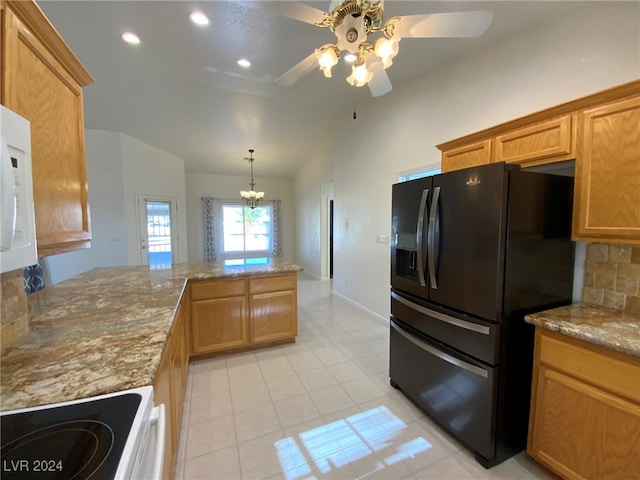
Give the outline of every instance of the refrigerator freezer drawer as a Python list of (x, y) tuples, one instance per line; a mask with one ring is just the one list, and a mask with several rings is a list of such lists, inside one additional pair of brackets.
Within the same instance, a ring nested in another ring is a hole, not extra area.
[(469, 358), (465, 358), (446, 348), (420, 337), (391, 320), (390, 345), (390, 377), (392, 385), (400, 389), (428, 415), (480, 456), (479, 460), (484, 464), (490, 463), (496, 452), (495, 429), (496, 407), (496, 390), (499, 368), (486, 366)]
[(413, 301), (395, 292), (391, 292), (391, 314), (413, 328), (439, 342), (445, 343), (453, 348), (478, 359), (483, 362), (493, 365), (499, 364), (500, 324), (473, 319), (467, 319), (444, 314), (428, 308)]

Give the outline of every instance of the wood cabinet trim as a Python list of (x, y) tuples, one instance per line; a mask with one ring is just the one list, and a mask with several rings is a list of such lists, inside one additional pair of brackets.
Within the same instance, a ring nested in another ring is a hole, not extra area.
[(612, 101), (640, 94), (640, 79), (630, 82), (571, 101), (521, 117), (503, 123), (436, 145), (440, 151), (448, 151), (468, 144), (475, 143), (507, 133), (512, 130), (523, 128), (535, 123), (545, 121), (553, 117), (557, 117), (588, 109)]
[(81, 63), (36, 3), (31, 1), (17, 0), (3, 0), (7, 7), (14, 11), (20, 18), (25, 27), (41, 42), (46, 45), (51, 54), (62, 64), (67, 72), (82, 86), (86, 86), (94, 82), (94, 79)]

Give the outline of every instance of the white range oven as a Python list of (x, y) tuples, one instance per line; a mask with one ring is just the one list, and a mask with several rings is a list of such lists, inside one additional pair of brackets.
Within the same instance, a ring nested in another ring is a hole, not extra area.
[(1, 449), (0, 454), (0, 477), (4, 480), (16, 479), (51, 480), (55, 479), (94, 480), (157, 480), (161, 479), (164, 456), (165, 420), (164, 404), (154, 407), (153, 398), (153, 387), (147, 386), (114, 393), (43, 406), (0, 412)]

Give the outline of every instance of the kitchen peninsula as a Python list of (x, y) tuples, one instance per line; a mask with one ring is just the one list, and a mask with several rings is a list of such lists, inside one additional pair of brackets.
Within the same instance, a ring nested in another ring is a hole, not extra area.
[[(231, 280), (235, 288), (258, 280), (261, 292), (236, 292), (246, 306), (238, 321), (247, 323), (249, 329), (251, 302), (268, 301), (259, 296), (273, 280), (278, 287), (285, 280), (289, 299), (295, 300), (297, 292), (295, 279), (301, 267), (277, 258), (271, 258), (255, 264), (238, 261), (229, 262), (177, 264), (166, 270), (151, 270), (145, 266), (97, 268), (29, 296), (30, 333), (6, 351), (1, 360), (1, 384), (0, 409), (5, 410), (59, 402), (152, 384), (156, 375), (167, 340), (172, 332), (178, 304), (189, 294), (188, 289), (191, 285), (209, 285), (222, 288)], [(296, 328), (292, 335), (284, 340), (294, 341)], [(298, 324), (293, 310), (293, 321)]]

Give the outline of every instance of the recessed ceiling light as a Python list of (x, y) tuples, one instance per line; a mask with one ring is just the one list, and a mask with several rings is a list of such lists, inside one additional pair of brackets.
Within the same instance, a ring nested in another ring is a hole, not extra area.
[(251, 62), (248, 59), (242, 58), (237, 61), (237, 63), (238, 65), (244, 68), (248, 68), (251, 66)]
[(210, 22), (207, 16), (203, 13), (199, 11), (195, 11), (190, 14), (190, 18), (193, 23), (200, 26), (204, 26), (209, 25)]
[(140, 43), (140, 41), (139, 37), (135, 34), (131, 32), (126, 32), (122, 34), (122, 39), (126, 42), (130, 44), (135, 45)]

